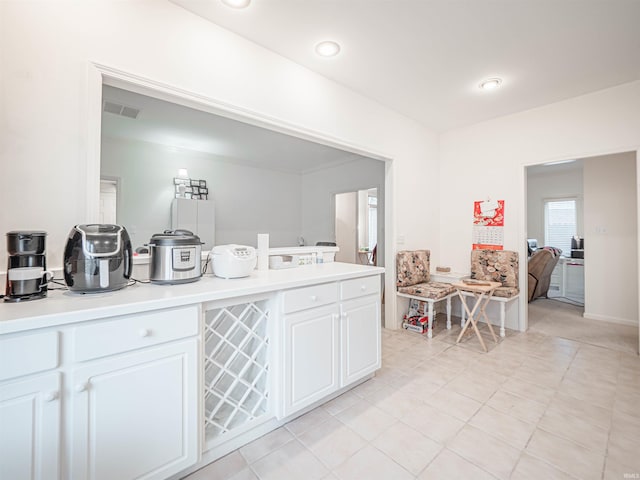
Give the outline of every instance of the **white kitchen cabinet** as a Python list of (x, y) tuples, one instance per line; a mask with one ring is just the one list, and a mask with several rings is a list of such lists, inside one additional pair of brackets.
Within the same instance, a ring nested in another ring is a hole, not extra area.
[(41, 480), (56, 480), (60, 478), (60, 375), (56, 372), (21, 380), (0, 384), (0, 479)]
[(59, 365), (59, 332), (53, 330), (44, 332), (8, 335), (0, 338), (0, 479), (18, 479), (33, 480), (37, 479), (56, 480), (60, 477), (61, 386), (60, 373), (55, 370)]
[(371, 295), (366, 297), (347, 301), (340, 304), (341, 316), (341, 349), (342, 353), (341, 370), (341, 386), (346, 386), (379, 369), (381, 365), (381, 343), (380, 300), (377, 295)]
[(285, 347), (284, 366), (284, 417), (305, 407), (321, 399), (339, 388), (339, 349), (340, 343), (339, 319), (335, 305), (330, 305), (292, 314), (285, 317), (284, 324), (284, 343)]
[(88, 363), (73, 370), (71, 400), (72, 404), (71, 477), (86, 480), (141, 479), (163, 479), (195, 463), (198, 457), (198, 436), (197, 339), (190, 339)]
[[(55, 480), (180, 478), (281, 426), (293, 416), (366, 378), (375, 367), (379, 348), (379, 284), (382, 268), (332, 263), (282, 271), (273, 271), (237, 282), (207, 277), (185, 289), (174, 286), (140, 285), (107, 296), (75, 297), (53, 291), (49, 300), (0, 310), (0, 477)], [(285, 390), (289, 393), (285, 419)]]
[(355, 382), (376, 371), (380, 366), (381, 358), (380, 333), (381, 325), (380, 316), (379, 275), (289, 290), (283, 293), (284, 329), (283, 349), (284, 353), (284, 401), (282, 417), (288, 416)]

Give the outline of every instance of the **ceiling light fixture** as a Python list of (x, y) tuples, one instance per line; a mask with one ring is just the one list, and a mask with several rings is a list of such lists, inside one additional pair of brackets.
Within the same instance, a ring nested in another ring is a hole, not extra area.
[(337, 42), (331, 41), (324, 41), (319, 43), (315, 46), (315, 50), (318, 55), (325, 57), (332, 57), (337, 55), (340, 51), (341, 47)]
[(232, 8), (240, 9), (248, 7), (251, 2), (251, 0), (221, 0), (224, 4)]
[(479, 87), (483, 90), (493, 90), (499, 87), (502, 83), (502, 79), (495, 77), (497, 78), (493, 78), (487, 79), (480, 83)]

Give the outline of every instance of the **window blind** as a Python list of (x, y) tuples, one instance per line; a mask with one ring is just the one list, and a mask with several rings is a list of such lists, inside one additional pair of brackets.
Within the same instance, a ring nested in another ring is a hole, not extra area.
[(562, 200), (550, 200), (545, 202), (545, 246), (551, 246), (560, 248), (565, 256), (570, 256), (571, 246), (571, 238), (577, 234), (576, 203), (576, 199), (564, 199)]

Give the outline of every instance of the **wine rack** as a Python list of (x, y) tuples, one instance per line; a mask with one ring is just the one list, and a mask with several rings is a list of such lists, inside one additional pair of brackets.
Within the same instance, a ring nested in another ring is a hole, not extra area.
[(228, 306), (205, 309), (205, 344), (204, 349), (205, 359), (204, 368), (205, 390), (205, 433), (207, 442), (229, 437), (233, 431), (243, 430), (268, 412), (270, 355), (269, 348), (268, 321), (269, 315), (267, 299)]

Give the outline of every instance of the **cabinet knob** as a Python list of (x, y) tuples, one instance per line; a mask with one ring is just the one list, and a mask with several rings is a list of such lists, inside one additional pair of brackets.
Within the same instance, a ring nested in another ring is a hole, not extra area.
[(151, 335), (151, 330), (145, 328), (141, 328), (138, 332), (139, 336), (142, 337), (147, 337)]
[(313, 295), (310, 297), (313, 302), (314, 300), (314, 302), (318, 300), (318, 297), (315, 295)]
[(44, 394), (44, 398), (45, 402), (51, 402), (55, 400), (59, 397), (59, 392), (57, 391), (51, 391)]
[(88, 390), (88, 382), (84, 382), (82, 383), (76, 384), (75, 388), (76, 392), (80, 393)]
[(347, 318), (348, 315), (347, 312), (343, 312), (340, 314), (342, 318)]
[(361, 287), (361, 291), (365, 291), (367, 287), (365, 286), (367, 285), (362, 285)]

